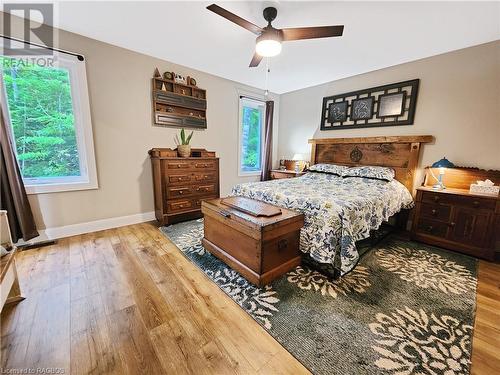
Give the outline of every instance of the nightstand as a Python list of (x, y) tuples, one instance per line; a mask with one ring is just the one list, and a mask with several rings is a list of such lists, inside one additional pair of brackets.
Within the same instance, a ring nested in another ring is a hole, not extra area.
[(418, 187), (416, 197), (416, 204), (412, 227), (412, 238), (418, 241), (465, 253), (474, 256), (491, 260), (495, 259), (495, 249), (498, 239), (495, 238), (500, 231), (500, 201), (498, 196), (491, 196), (480, 194), (472, 194), (468, 190), (448, 188), (444, 190), (435, 190), (430, 187)]
[(271, 170), (270, 174), (272, 179), (279, 179), (290, 178), (299, 177), (305, 174), (305, 172), (297, 172), (290, 170), (284, 170), (274, 169), (276, 170)]

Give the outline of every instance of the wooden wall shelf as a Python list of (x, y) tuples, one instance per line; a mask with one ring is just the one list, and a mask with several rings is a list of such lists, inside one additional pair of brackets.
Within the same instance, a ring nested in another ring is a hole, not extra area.
[(160, 126), (185, 127), (199, 129), (203, 129), (207, 128), (206, 109), (207, 109), (206, 90), (196, 87), (157, 77), (152, 78), (152, 93), (154, 118), (153, 119), (155, 125)]

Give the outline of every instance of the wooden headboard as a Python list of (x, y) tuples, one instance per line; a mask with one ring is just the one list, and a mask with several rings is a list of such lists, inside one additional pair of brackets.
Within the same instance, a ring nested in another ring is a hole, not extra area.
[(408, 188), (409, 191), (413, 193), (414, 176), (419, 158), (420, 145), (423, 143), (433, 142), (434, 137), (430, 135), (425, 135), (421, 136), (393, 136), (346, 138), (311, 139), (309, 142), (312, 146), (311, 151), (311, 164), (324, 163), (332, 163), (341, 165), (356, 166), (381, 166), (393, 168), (395, 171), (395, 178)]

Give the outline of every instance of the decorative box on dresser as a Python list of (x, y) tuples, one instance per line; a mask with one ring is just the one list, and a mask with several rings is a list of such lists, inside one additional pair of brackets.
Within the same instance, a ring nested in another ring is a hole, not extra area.
[(500, 171), (486, 171), (470, 168), (457, 168), (457, 170), (447, 170), (445, 184), (447, 188), (443, 190), (435, 190), (431, 187), (432, 181), (427, 177), (424, 186), (417, 188), (415, 209), (412, 227), (412, 238), (419, 241), (490, 260), (497, 258), (500, 251), (500, 201), (498, 196), (469, 193), (469, 183), (488, 178), (497, 183), (500, 176)]
[(169, 148), (152, 148), (149, 152), (152, 165), (155, 209), (155, 216), (161, 225), (167, 225), (177, 222), (202, 217), (201, 208), (201, 200), (219, 198), (219, 161), (214, 152), (203, 149), (192, 149), (190, 158), (182, 158), (177, 156), (177, 151)]

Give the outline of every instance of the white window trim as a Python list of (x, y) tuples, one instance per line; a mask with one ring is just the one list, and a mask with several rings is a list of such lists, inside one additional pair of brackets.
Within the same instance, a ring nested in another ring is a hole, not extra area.
[[(239, 112), (238, 117), (238, 166), (237, 164), (238, 172), (238, 176), (241, 177), (260, 176), (262, 171), (263, 157), (263, 150), (265, 138), (265, 122), (266, 110), (265, 99), (263, 96), (253, 93), (249, 93), (241, 91), (238, 91), (238, 108)], [(261, 168), (257, 171), (242, 171), (241, 167), (242, 141), (242, 99), (255, 102), (264, 105), (264, 110), (262, 115), (261, 124), (261, 164), (260, 162)], [(243, 96), (245, 98), (240, 98)]]
[[(86, 69), (85, 61), (80, 61), (73, 56), (55, 52), (53, 56), (55, 64), (68, 69), (71, 85), (71, 91), (73, 107), (73, 112), (75, 120), (75, 132), (78, 150), (80, 165), (81, 177), (62, 177), (31, 179), (24, 179), (25, 187), (27, 194), (36, 194), (95, 189), (99, 188), (98, 183), (93, 137)], [(11, 128), (7, 98), (5, 88), (3, 82), (3, 74), (0, 74), (0, 92), (2, 109), (6, 115), (7, 126)]]

